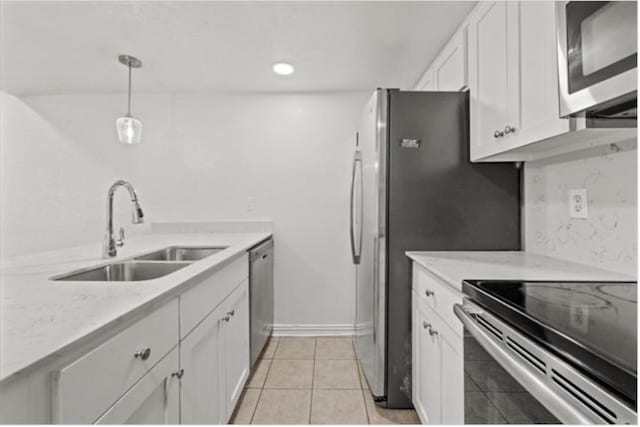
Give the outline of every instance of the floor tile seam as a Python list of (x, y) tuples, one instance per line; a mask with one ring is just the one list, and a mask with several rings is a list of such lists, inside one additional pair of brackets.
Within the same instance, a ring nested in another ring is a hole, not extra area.
[[(272, 358), (266, 373), (265, 374), (265, 378), (261, 388), (260, 389), (257, 401), (252, 413), (249, 423), (250, 424), (252, 424), (254, 419), (257, 408), (260, 403), (266, 382), (272, 367)], [(274, 356), (275, 354), (275, 350), (277, 350), (277, 347), (279, 343), (279, 339), (276, 343), (276, 347), (274, 350)]]

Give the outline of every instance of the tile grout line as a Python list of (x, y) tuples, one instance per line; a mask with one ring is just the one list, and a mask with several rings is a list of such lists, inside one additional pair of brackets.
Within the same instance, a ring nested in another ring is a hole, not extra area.
[(312, 373), (311, 390), (310, 399), (309, 420), (309, 424), (311, 424), (312, 412), (313, 400), (314, 390), (314, 386), (315, 368), (316, 364), (317, 348), (317, 337), (315, 337), (314, 340), (314, 351), (312, 367)]
[[(265, 385), (273, 363), (273, 359), (270, 359), (269, 367), (266, 372), (264, 381), (261, 386), (260, 389), (256, 404), (252, 412), (252, 414), (249, 421), (249, 424), (253, 424), (252, 423), (263, 393)], [(275, 355), (275, 351), (276, 351), (279, 344), (279, 337), (276, 342), (273, 354), (274, 357)], [(271, 339), (275, 338), (272, 335)]]
[(367, 392), (363, 386), (363, 380), (361, 371), (360, 366), (360, 362), (358, 358), (357, 359), (357, 354), (355, 346), (355, 337), (352, 337), (352, 346), (354, 354), (354, 358), (356, 362), (356, 368), (360, 384), (360, 388), (362, 396), (365, 409), (365, 415), (367, 419), (367, 423), (371, 426), (371, 418), (369, 414), (369, 408), (367, 404), (367, 397), (365, 393)]

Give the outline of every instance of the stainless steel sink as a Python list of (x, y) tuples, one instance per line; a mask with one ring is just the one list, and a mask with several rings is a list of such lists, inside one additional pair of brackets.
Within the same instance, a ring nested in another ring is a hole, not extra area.
[(228, 247), (191, 247), (171, 246), (166, 248), (143, 255), (133, 257), (134, 260), (145, 261), (197, 261), (226, 249)]
[(169, 262), (163, 263), (129, 261), (125, 262), (120, 262), (70, 273), (52, 278), (56, 281), (96, 281), (103, 282), (142, 281), (154, 279), (168, 275), (176, 271), (189, 265), (189, 263), (183, 262)]

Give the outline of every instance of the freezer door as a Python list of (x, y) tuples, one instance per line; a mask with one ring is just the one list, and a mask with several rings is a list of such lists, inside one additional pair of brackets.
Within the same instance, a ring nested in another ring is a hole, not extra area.
[(362, 205), (361, 238), (362, 239), (359, 263), (356, 268), (356, 350), (364, 371), (366, 379), (373, 395), (383, 400), (386, 394), (385, 387), (386, 382), (385, 373), (385, 280), (386, 275), (385, 262), (386, 235), (384, 226), (386, 222), (386, 171), (387, 133), (387, 90), (377, 90), (366, 105), (361, 117), (358, 146), (362, 171), (361, 187)]

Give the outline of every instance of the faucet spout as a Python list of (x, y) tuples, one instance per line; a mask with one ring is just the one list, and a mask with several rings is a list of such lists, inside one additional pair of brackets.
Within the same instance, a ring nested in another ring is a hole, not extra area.
[(128, 191), (132, 204), (132, 224), (140, 224), (144, 222), (144, 213), (140, 205), (137, 194), (131, 183), (123, 180), (119, 180), (110, 186), (107, 196), (108, 200), (107, 207), (107, 227), (103, 249), (103, 255), (105, 258), (117, 256), (117, 247), (120, 247), (124, 245), (124, 231), (121, 229), (121, 239), (117, 240), (115, 239), (113, 226), (113, 206), (114, 194), (118, 188), (123, 187)]

